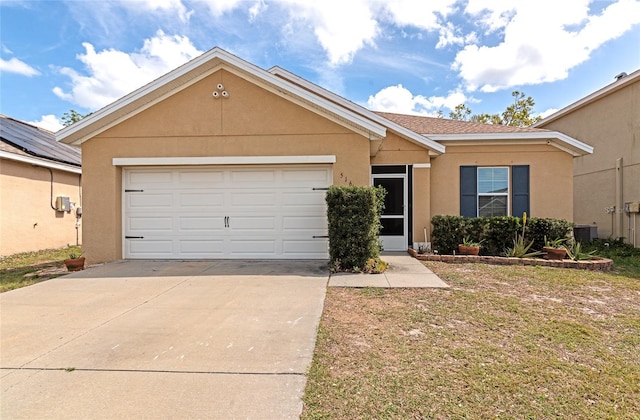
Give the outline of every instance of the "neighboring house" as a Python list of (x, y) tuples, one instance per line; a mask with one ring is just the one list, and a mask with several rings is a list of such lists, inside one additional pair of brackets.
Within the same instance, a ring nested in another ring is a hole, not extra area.
[(54, 133), (0, 114), (0, 255), (4, 256), (18, 253), (78, 244), (81, 236), (80, 221), (75, 209), (81, 202), (81, 154), (79, 148), (56, 142)]
[(596, 226), (599, 238), (624, 238), (636, 247), (640, 247), (640, 149), (640, 69), (629, 75), (622, 74), (611, 84), (585, 97), (536, 123), (535, 127), (557, 130), (595, 146), (594, 154), (578, 156), (574, 159), (574, 221), (578, 224)]
[(413, 243), (429, 240), (431, 216), (438, 214), (488, 215), (509, 214), (572, 219), (572, 157), (591, 153), (591, 147), (555, 131), (494, 126), (422, 117), (375, 113), (277, 67), (267, 71), (216, 48), (57, 133), (58, 141), (83, 147), (85, 216), (83, 249), (90, 263), (128, 258), (327, 258), (325, 191), (331, 185), (383, 185), (388, 192), (381, 236), (386, 250), (404, 250)]

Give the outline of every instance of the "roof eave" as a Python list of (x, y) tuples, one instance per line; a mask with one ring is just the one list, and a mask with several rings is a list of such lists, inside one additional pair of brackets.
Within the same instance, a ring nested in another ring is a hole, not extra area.
[(640, 80), (640, 69), (639, 69), (629, 75), (623, 77), (583, 98), (569, 105), (533, 124), (532, 127), (537, 128), (541, 128), (554, 121), (589, 104), (621, 89), (632, 83), (634, 83)]
[(434, 140), (443, 142), (458, 143), (466, 142), (470, 144), (486, 143), (493, 141), (497, 144), (505, 144), (505, 142), (512, 141), (516, 144), (546, 144), (552, 146), (571, 154), (573, 157), (582, 156), (593, 153), (593, 147), (564, 134), (556, 131), (543, 131), (539, 132), (503, 133), (484, 133), (462, 134), (424, 134)]
[(268, 72), (281, 78), (288, 80), (305, 88), (310, 90), (317, 95), (324, 97), (335, 103), (379, 124), (386, 126), (389, 130), (418, 144), (429, 149), (431, 154), (436, 156), (445, 152), (445, 147), (429, 138), (408, 129), (396, 123), (378, 115), (371, 111), (338, 95), (308, 81), (278, 66), (273, 66)]
[(0, 151), (0, 158), (6, 159), (42, 167), (53, 169), (71, 173), (79, 174), (83, 173), (81, 167), (65, 163), (53, 161), (38, 157), (15, 154), (10, 152)]

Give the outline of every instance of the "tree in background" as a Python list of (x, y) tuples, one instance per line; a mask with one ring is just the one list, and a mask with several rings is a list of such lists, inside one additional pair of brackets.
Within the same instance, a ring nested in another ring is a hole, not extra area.
[(490, 124), (523, 127), (529, 126), (541, 119), (539, 116), (535, 117), (531, 115), (535, 102), (530, 96), (525, 97), (524, 93), (516, 90), (511, 93), (514, 98), (514, 102), (510, 105), (500, 114), (472, 114), (471, 109), (464, 104), (457, 105), (454, 110), (449, 113), (449, 117), (454, 120), (469, 121)]
[(83, 115), (73, 109), (72, 108), (69, 112), (65, 112), (62, 117), (60, 121), (65, 127), (69, 126), (74, 123), (79, 121), (88, 115)]

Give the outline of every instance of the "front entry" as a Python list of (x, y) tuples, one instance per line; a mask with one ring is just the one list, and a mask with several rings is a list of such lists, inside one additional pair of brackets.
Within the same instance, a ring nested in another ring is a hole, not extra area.
[(406, 174), (372, 174), (372, 183), (374, 187), (382, 186), (387, 192), (385, 199), (385, 208), (381, 216), (381, 220), (382, 228), (380, 238), (386, 251), (406, 251), (408, 246), (408, 221), (407, 212), (408, 208), (407, 201), (407, 178)]

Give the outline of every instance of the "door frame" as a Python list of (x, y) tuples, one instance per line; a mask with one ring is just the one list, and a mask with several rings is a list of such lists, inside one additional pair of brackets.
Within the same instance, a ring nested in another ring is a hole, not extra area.
[(371, 173), (371, 184), (373, 187), (375, 179), (403, 179), (403, 236), (388, 236), (380, 235), (379, 238), (383, 245), (383, 249), (386, 251), (406, 251), (408, 247), (408, 242), (409, 238), (408, 234), (409, 220), (409, 193), (408, 189), (409, 177), (405, 169), (405, 173)]

